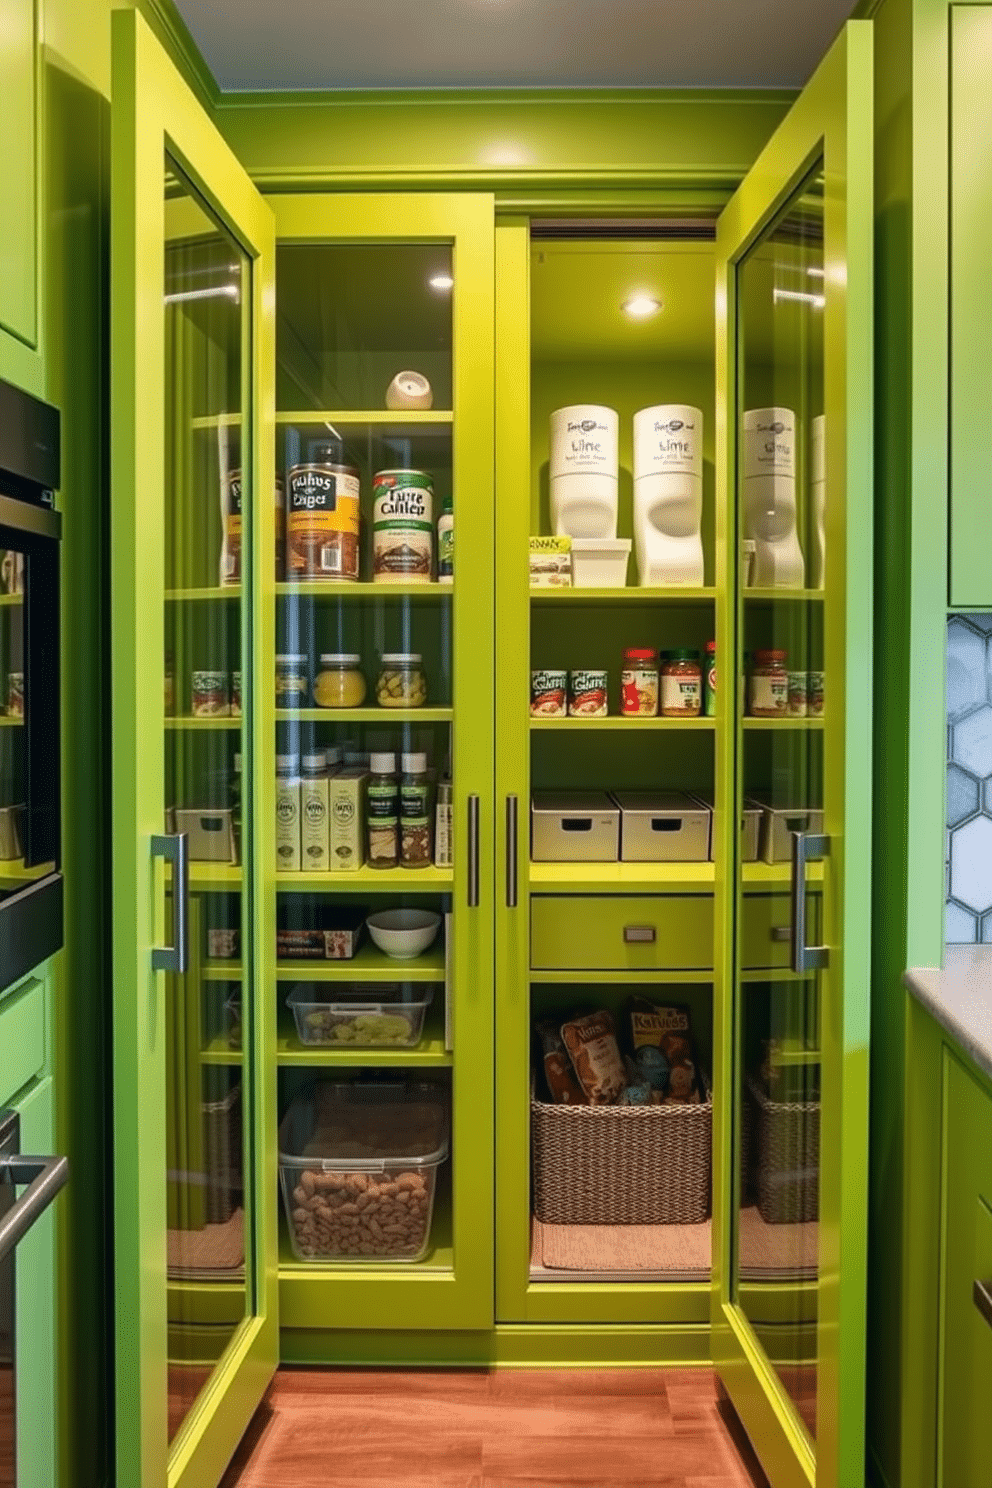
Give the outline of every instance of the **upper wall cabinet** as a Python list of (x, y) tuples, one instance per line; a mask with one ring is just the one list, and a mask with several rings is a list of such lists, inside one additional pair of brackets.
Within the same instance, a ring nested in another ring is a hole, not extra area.
[(0, 96), (4, 100), (0, 116), (0, 218), (4, 225), (0, 238), (0, 328), (31, 348), (37, 343), (37, 322), (38, 42), (38, 0), (0, 0)]

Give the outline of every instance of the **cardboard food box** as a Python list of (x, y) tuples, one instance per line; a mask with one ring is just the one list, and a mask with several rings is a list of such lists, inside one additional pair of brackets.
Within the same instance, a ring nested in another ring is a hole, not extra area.
[(529, 587), (572, 587), (572, 561), (571, 557), (572, 539), (567, 536), (531, 536), (529, 543)]
[(366, 915), (365, 909), (350, 906), (328, 907), (317, 905), (292, 905), (281, 908), (277, 921), (277, 960), (332, 960), (353, 959), (358, 948)]
[(368, 772), (363, 766), (354, 766), (341, 770), (329, 779), (329, 820), (330, 872), (356, 871), (363, 866), (365, 859), (365, 791)]
[(705, 861), (709, 858), (711, 813), (701, 802), (684, 792), (633, 790), (611, 792), (620, 810), (620, 859), (627, 862)]
[(605, 791), (547, 792), (538, 791), (533, 794), (531, 806), (532, 838), (532, 860), (536, 862), (614, 862), (618, 860), (620, 809)]

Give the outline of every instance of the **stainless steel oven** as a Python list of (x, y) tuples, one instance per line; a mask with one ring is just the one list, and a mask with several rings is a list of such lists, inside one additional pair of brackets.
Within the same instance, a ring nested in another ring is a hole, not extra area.
[(0, 992), (62, 947), (62, 916), (60, 758), (60, 627), (59, 590), (61, 515), (54, 508), (54, 492), (60, 481), (60, 424), (58, 410), (0, 380)]
[[(16, 1285), (16, 1248), (67, 1181), (69, 1164), (65, 1157), (42, 1158), (20, 1155), (19, 1118), (15, 1111), (0, 1111), (0, 1488), (17, 1488), (17, 1434), (16, 1335), (17, 1308)], [(38, 1422), (38, 1429), (49, 1429), (51, 1423)], [(26, 1189), (18, 1197), (18, 1188)]]

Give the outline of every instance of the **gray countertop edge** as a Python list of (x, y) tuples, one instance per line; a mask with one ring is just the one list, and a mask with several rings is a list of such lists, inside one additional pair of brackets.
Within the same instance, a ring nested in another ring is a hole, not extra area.
[(911, 993), (983, 1072), (992, 1080), (992, 944), (979, 946), (950, 946), (945, 950), (945, 968), (912, 968), (904, 973), (903, 981)]

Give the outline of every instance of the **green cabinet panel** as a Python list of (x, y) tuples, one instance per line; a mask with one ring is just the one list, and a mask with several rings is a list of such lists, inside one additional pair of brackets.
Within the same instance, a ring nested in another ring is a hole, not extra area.
[(940, 1481), (942, 1488), (984, 1488), (992, 1478), (989, 1460), (988, 1413), (992, 1392), (992, 1326), (976, 1307), (972, 1291), (976, 1280), (992, 1287), (992, 1097), (955, 1058), (946, 1059), (946, 1117), (944, 1139), (943, 1296)]
[(4, 225), (0, 237), (0, 326), (18, 340), (33, 346), (37, 339), (37, 277), (38, 231), (37, 220), (38, 166), (38, 0), (0, 0), (0, 95), (4, 100), (0, 118), (0, 156), (4, 163), (0, 178), (0, 218)]
[(985, 532), (988, 515), (988, 411), (992, 397), (992, 285), (988, 271), (988, 230), (992, 215), (992, 174), (987, 167), (992, 136), (988, 107), (989, 56), (992, 45), (992, 8), (981, 4), (950, 7), (951, 82), (950, 173), (950, 552), (950, 604), (977, 608), (992, 605), (992, 575), (980, 536)]
[[(741, 965), (744, 972), (764, 970), (785, 971), (791, 966), (791, 903), (787, 894), (763, 895), (745, 894), (741, 902)], [(813, 937), (818, 934), (820, 898), (810, 893), (807, 897), (807, 920), (808, 936)]]
[[(16, 1306), (18, 1319), (16, 1349), (18, 1488), (49, 1488), (57, 1482), (56, 1357), (55, 1307), (57, 1291), (55, 1252), (55, 1216), (57, 1203), (43, 1214), (16, 1248)], [(49, 1078), (34, 1085), (13, 1107), (20, 1116), (20, 1147), (25, 1154), (51, 1155), (54, 1143), (54, 1082)]]
[(647, 896), (535, 896), (531, 903), (531, 954), (533, 969), (560, 970), (648, 971), (657, 970), (709, 970), (712, 965), (713, 923), (712, 895), (659, 897)]
[(44, 983), (32, 978), (0, 1002), (0, 1045), (3, 1051), (3, 1066), (0, 1075), (0, 1101), (10, 1099), (43, 1069), (46, 1062), (46, 1000)]

